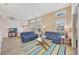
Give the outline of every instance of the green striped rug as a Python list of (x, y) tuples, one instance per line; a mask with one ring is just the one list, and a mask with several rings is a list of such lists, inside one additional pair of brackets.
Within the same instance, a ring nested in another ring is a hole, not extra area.
[[(36, 45), (36, 41), (32, 41), (34, 42), (31, 41), (30, 43), (27, 44), (26, 42), (26, 45), (23, 46), (23, 50), (26, 55), (65, 55), (66, 53), (66, 46), (62, 44), (51, 43), (50, 48), (49, 46), (47, 51), (40, 45)], [(31, 43), (32, 43), (32, 44), (31, 45)], [(27, 45), (28, 45), (28, 46), (27, 47)]]

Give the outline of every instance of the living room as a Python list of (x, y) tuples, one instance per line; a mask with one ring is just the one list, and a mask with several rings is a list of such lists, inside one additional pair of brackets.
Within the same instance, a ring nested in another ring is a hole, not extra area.
[[(78, 54), (76, 53), (77, 51), (77, 43), (75, 37), (75, 33), (74, 28), (75, 28), (73, 21), (74, 23), (73, 16), (73, 7), (72, 5), (74, 4), (66, 4), (62, 3), (58, 4), (51, 4), (53, 3), (49, 4), (48, 3), (46, 4), (41, 4), (43, 3), (37, 4), (32, 3), (34, 4), (29, 3), (31, 4), (19, 4), (21, 3), (17, 4), (18, 3), (14, 4), (10, 4), (6, 3), (4, 4), (0, 4), (1, 8), (0, 7), (1, 12), (0, 16), (1, 28), (1, 32), (0, 37), (1, 35), (3, 40), (0, 41), (2, 43), (1, 46), (1, 54), (5, 55), (8, 54), (12, 54), (16, 55), (19, 54), (32, 55), (30, 54), (39, 55), (44, 55), (42, 54), (51, 55), (69, 55)], [(44, 37), (45, 42), (48, 43), (49, 47), (46, 45), (42, 43), (43, 44), (37, 45), (35, 44), (40, 43), (36, 40), (43, 39), (39, 37), (38, 33), (39, 29), (43, 29), (44, 28), (45, 33), (44, 33), (46, 37), (45, 39)], [(43, 46), (44, 45), (46, 46)]]

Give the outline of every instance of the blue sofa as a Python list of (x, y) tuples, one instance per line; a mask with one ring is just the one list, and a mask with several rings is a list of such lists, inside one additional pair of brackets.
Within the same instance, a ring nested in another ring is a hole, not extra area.
[(39, 36), (33, 32), (22, 32), (21, 35), (21, 39), (22, 43), (24, 43), (35, 39)]
[(56, 32), (45, 32), (46, 39), (48, 39), (52, 40), (52, 42), (56, 43), (60, 43), (62, 35), (60, 34), (62, 33)]

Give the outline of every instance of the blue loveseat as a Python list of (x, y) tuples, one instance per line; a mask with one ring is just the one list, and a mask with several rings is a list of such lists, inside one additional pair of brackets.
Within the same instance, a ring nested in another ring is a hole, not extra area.
[(21, 41), (24, 43), (35, 39), (39, 36), (33, 32), (22, 32), (21, 35)]
[(46, 39), (50, 39), (51, 40), (55, 43), (60, 43), (62, 35), (58, 32), (45, 32)]

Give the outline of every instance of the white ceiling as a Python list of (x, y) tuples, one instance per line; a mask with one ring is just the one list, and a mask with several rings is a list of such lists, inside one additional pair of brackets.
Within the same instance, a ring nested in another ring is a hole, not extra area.
[(0, 4), (2, 8), (2, 14), (9, 15), (9, 16), (18, 17), (19, 18), (28, 20), (29, 19), (41, 16), (42, 15), (46, 14), (50, 12), (52, 12), (65, 7), (69, 6), (71, 4), (68, 4), (64, 3), (66, 4), (62, 3), (11, 3), (7, 4)]

